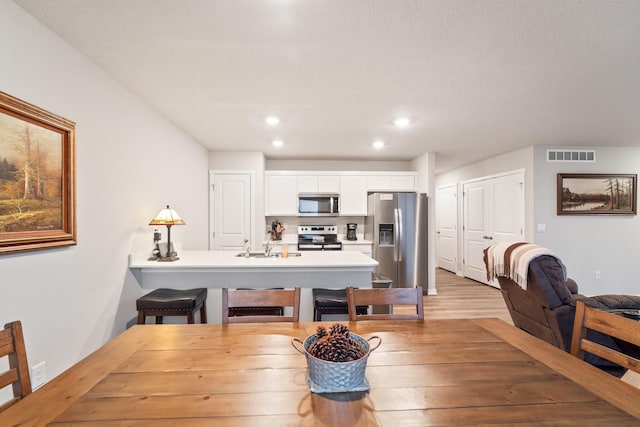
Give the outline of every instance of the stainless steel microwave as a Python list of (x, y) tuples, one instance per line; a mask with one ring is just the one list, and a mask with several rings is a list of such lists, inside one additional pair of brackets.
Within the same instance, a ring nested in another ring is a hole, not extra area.
[(298, 198), (298, 216), (339, 216), (339, 193), (299, 193)]

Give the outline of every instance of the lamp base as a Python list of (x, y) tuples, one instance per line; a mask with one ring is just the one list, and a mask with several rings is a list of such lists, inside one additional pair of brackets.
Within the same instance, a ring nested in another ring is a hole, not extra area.
[(157, 261), (162, 262), (170, 262), (175, 261), (180, 259), (179, 257), (175, 256), (166, 256), (162, 257), (158, 257)]

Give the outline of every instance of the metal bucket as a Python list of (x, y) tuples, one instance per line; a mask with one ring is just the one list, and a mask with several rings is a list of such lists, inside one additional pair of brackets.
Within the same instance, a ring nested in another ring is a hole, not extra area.
[[(363, 357), (357, 360), (348, 362), (336, 362), (328, 361), (317, 358), (309, 353), (308, 350), (315, 342), (318, 339), (316, 335), (312, 335), (306, 338), (304, 342), (296, 338), (292, 339), (292, 344), (295, 349), (306, 357), (309, 380), (322, 389), (333, 392), (348, 391), (360, 385), (364, 382), (364, 378), (366, 365), (370, 353), (379, 347), (381, 343), (381, 338), (377, 336), (373, 336), (367, 340), (357, 334), (349, 333), (349, 337), (358, 343), (363, 349), (365, 353)], [(378, 342), (376, 346), (372, 348), (368, 342), (376, 338)], [(302, 344), (303, 349), (299, 348), (297, 343)]]

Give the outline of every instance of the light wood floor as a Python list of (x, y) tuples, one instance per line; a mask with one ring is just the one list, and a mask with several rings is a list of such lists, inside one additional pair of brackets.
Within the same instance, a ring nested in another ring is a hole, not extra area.
[(512, 323), (508, 310), (501, 295), (500, 290), (460, 276), (438, 268), (436, 272), (436, 283), (437, 295), (424, 295), (424, 309), (425, 319), (467, 318), (490, 317), (497, 317), (512, 325)]

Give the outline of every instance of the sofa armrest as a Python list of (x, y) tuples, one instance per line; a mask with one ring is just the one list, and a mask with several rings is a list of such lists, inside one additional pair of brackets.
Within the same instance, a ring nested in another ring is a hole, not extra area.
[(640, 296), (630, 295), (600, 295), (591, 297), (587, 297), (580, 295), (576, 295), (576, 298), (572, 301), (572, 305), (575, 305), (575, 301), (580, 300), (584, 301), (586, 305), (595, 308), (604, 310), (621, 309), (640, 309)]
[(572, 294), (578, 294), (578, 286), (574, 279), (568, 278), (567, 278), (564, 283)]

